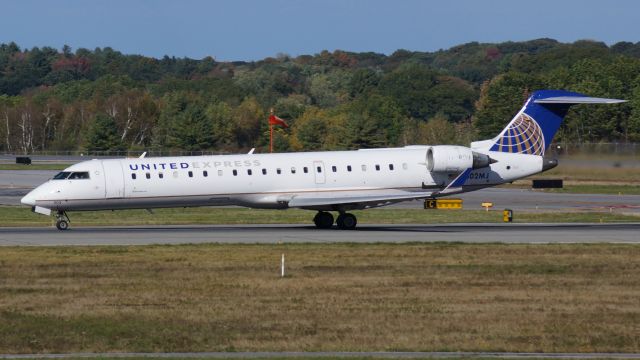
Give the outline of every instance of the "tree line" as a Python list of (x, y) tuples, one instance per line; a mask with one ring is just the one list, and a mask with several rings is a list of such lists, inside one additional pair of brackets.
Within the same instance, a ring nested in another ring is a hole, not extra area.
[(558, 136), (559, 141), (578, 142), (640, 142), (640, 43), (621, 42), (611, 46), (593, 41), (561, 43), (551, 39), (538, 40), (492, 44), (474, 42), (435, 52), (396, 51), (392, 55), (338, 51), (291, 57), (285, 54), (253, 62), (220, 62), (210, 57), (199, 60), (169, 57), (158, 59), (137, 55), (126, 55), (109, 48), (84, 49), (20, 48), (16, 43), (0, 44), (0, 151), (26, 153), (41, 150), (75, 150), (98, 151), (131, 150), (210, 150), (232, 152), (254, 147), (265, 150), (269, 141), (267, 117), (271, 108), (291, 126), (275, 132), (274, 146), (277, 151), (347, 149), (415, 144), (468, 143), (473, 140), (495, 136), (511, 118), (532, 91), (545, 88), (567, 89), (595, 96), (629, 99), (628, 103), (617, 106), (579, 107), (571, 111)]

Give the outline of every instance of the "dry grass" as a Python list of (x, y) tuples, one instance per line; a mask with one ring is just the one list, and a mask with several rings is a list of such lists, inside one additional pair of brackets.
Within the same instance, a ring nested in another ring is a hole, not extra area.
[(619, 167), (598, 167), (578, 166), (562, 165), (543, 173), (530, 177), (533, 178), (560, 178), (570, 183), (596, 183), (602, 185), (608, 184), (615, 185), (638, 185), (640, 182), (640, 167), (631, 168)]
[[(106, 247), (0, 248), (0, 353), (136, 351), (149, 352), (161, 351), (390, 350), (442, 351), (457, 350), (576, 352), (640, 352), (640, 247), (624, 245), (576, 245), (366, 244), (288, 244), (280, 245), (211, 245)], [(280, 253), (287, 254), (288, 277), (278, 278)]]

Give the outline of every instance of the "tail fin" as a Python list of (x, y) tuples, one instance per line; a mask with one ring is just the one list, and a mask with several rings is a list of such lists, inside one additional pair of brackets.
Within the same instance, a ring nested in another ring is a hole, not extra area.
[(559, 90), (540, 90), (532, 94), (521, 109), (502, 132), (494, 139), (471, 143), (472, 148), (501, 152), (528, 154), (543, 156), (551, 143), (553, 138), (560, 126), (570, 106), (578, 104), (608, 104), (626, 102), (624, 100), (589, 97), (583, 94)]

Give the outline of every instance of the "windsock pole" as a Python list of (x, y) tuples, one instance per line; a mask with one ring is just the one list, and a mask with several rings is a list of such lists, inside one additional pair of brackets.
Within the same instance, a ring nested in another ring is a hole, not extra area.
[[(269, 127), (270, 131), (270, 153), (274, 152), (273, 151), (273, 125), (270, 121)], [(271, 108), (270, 113), (272, 116), (274, 113), (274, 112), (273, 108)]]

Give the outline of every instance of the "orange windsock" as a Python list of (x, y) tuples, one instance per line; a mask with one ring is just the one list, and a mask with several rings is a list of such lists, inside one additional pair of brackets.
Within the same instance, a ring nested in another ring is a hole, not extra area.
[(269, 117), (269, 124), (272, 125), (278, 125), (288, 128), (288, 126), (284, 120), (272, 114)]

